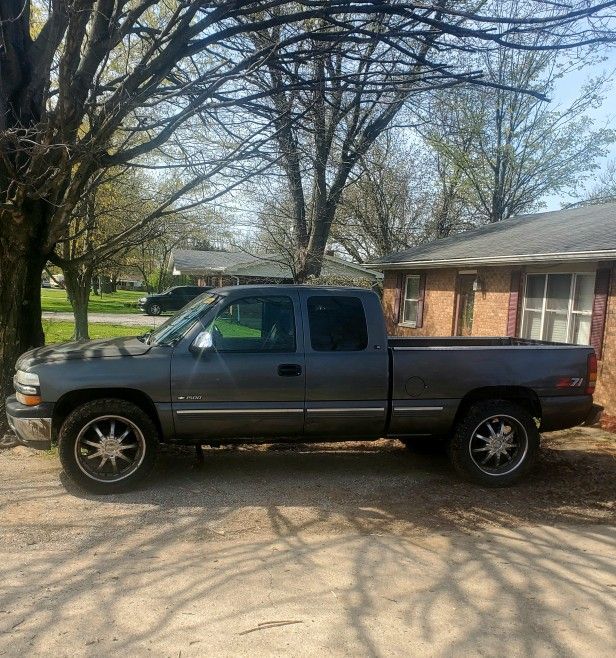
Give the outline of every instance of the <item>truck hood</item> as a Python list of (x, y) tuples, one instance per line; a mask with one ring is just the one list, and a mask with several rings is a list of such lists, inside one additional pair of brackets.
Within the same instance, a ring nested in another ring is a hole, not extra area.
[(131, 357), (142, 355), (149, 351), (151, 347), (135, 337), (122, 337), (118, 338), (70, 342), (33, 349), (23, 354), (16, 363), (16, 369), (26, 370), (41, 363), (62, 361), (76, 359), (87, 359), (130, 356)]

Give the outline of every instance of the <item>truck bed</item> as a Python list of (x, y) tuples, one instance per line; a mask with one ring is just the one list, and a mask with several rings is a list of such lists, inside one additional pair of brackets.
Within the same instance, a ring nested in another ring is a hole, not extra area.
[(420, 337), (404, 338), (392, 337), (388, 339), (391, 380), (391, 413), (389, 429), (392, 436), (444, 434), (453, 426), (457, 412), (470, 400), (481, 397), (519, 399), (532, 408), (534, 416), (541, 419), (541, 430), (554, 430), (579, 424), (588, 414), (592, 404), (592, 397), (586, 393), (588, 358), (593, 352), (592, 347), (507, 337)]

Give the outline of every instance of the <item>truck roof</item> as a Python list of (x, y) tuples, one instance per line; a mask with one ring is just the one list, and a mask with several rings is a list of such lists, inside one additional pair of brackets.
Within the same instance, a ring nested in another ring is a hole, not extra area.
[(300, 289), (309, 291), (320, 292), (326, 291), (337, 292), (372, 293), (372, 289), (361, 287), (331, 286), (323, 285), (285, 284), (245, 284), (243, 285), (237, 285), (213, 288), (207, 292), (212, 293), (226, 295), (235, 292), (249, 292), (257, 294), (262, 293), (271, 293), (272, 291), (289, 292), (295, 291)]

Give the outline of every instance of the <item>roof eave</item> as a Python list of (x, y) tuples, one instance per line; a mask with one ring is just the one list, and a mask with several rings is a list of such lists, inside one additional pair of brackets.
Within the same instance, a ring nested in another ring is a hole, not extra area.
[(493, 266), (516, 264), (550, 263), (574, 261), (579, 262), (602, 260), (616, 260), (616, 249), (579, 252), (567, 252), (543, 254), (527, 254), (487, 258), (485, 257), (469, 258), (417, 260), (402, 261), (398, 262), (371, 263), (365, 265), (378, 270), (388, 270), (418, 268), (427, 269), (460, 266), (478, 265)]
[(355, 270), (373, 276), (376, 274), (363, 264), (361, 265), (356, 263), (332, 256), (324, 255), (323, 260), (326, 260), (340, 266)]

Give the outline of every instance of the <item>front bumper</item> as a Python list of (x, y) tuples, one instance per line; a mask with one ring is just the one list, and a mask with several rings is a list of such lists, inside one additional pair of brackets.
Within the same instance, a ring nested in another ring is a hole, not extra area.
[(20, 404), (14, 395), (8, 398), (6, 402), (6, 412), (9, 425), (14, 432), (20, 444), (37, 449), (47, 450), (51, 447), (52, 439), (52, 420), (53, 404), (43, 403), (34, 407), (30, 407)]

